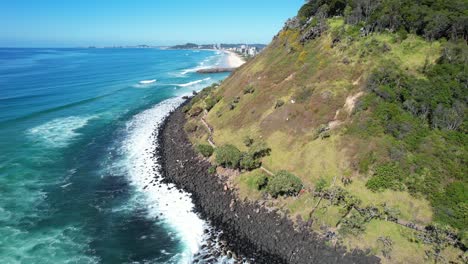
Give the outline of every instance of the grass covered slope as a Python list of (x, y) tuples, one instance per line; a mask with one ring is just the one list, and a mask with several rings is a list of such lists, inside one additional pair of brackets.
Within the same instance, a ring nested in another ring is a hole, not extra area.
[[(236, 71), (218, 87), (205, 90), (195, 98), (187, 109), (191, 127), (189, 133), (195, 144), (207, 144), (208, 137), (219, 146), (227, 145), (238, 149), (231, 156), (238, 165), (229, 167), (240, 170), (241, 174), (232, 178), (241, 196), (254, 200), (264, 200), (267, 204), (280, 208), (293, 219), (312, 221), (311, 229), (330, 239), (330, 244), (341, 243), (351, 249), (355, 248), (368, 249), (388, 263), (415, 263), (449, 261), (460, 263), (466, 261), (467, 229), (468, 225), (467, 132), (466, 106), (468, 97), (467, 48), (465, 41), (437, 39), (434, 31), (428, 35), (423, 34), (425, 28), (409, 33), (404, 28), (369, 30), (365, 22), (351, 23), (344, 13), (346, 6), (351, 14), (355, 7), (346, 5), (334, 11), (333, 18), (313, 10), (308, 10), (308, 17), (290, 21), (263, 52)], [(274, 181), (278, 189), (276, 175), (288, 171), (292, 177), (298, 177), (302, 185), (298, 185), (295, 178), (283, 185), (300, 186), (301, 191), (294, 189), (286, 195), (271, 192), (268, 184)], [(259, 142), (269, 147), (269, 152), (259, 158), (262, 168), (253, 161), (249, 167), (242, 164), (243, 157), (252, 152), (252, 143)], [(220, 165), (213, 156), (213, 165)], [(212, 129), (212, 137), (205, 125)]]

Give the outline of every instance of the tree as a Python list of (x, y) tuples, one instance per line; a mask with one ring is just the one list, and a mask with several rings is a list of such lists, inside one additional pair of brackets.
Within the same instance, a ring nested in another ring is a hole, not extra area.
[(242, 154), (239, 149), (238, 149), (234, 146), (228, 144), (217, 148), (215, 151), (215, 159), (217, 164), (227, 168), (231, 168), (235, 169), (239, 167), (239, 164)]
[(211, 156), (213, 154), (214, 150), (212, 146), (210, 145), (204, 144), (200, 144), (196, 146), (198, 152), (202, 154), (206, 158)]
[(260, 160), (259, 160), (252, 155), (254, 154), (247, 152), (243, 152), (242, 155), (240, 162), (240, 168), (247, 170), (252, 170), (260, 167), (261, 165), (261, 164)]
[(286, 196), (293, 196), (298, 194), (303, 187), (302, 181), (298, 177), (291, 173), (283, 170), (278, 172), (273, 176), (270, 179), (268, 183), (267, 190), (273, 197), (281, 196), (285, 195)]

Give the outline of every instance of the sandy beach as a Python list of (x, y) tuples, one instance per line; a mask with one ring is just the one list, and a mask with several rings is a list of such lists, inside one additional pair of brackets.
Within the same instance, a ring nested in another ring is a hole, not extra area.
[(230, 51), (223, 51), (227, 54), (228, 54), (227, 62), (227, 66), (231, 68), (237, 68), (244, 64), (245, 62), (245, 60), (239, 55), (234, 52)]

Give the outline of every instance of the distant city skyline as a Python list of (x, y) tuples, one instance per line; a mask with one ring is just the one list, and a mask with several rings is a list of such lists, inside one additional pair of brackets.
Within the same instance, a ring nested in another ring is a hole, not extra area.
[(44, 0), (40, 1), (30, 0), (0, 1), (0, 10), (2, 10), (2, 19), (0, 23), (0, 47), (68, 47), (91, 46), (129, 46), (136, 45), (165, 46), (180, 44), (190, 42), (199, 44), (222, 43), (269, 43), (274, 35), (280, 30), (287, 18), (294, 16), (305, 0), (273, 1), (254, 1), (250, 0), (226, 1), (202, 0), (198, 1), (182, 0), (178, 1), (146, 0), (126, 1), (122, 0), (106, 1), (85, 0), (75, 1)]

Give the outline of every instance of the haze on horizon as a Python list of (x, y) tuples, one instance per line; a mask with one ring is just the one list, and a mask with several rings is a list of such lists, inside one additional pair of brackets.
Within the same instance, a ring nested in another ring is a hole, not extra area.
[(2, 19), (0, 23), (0, 47), (66, 47), (89, 46), (138, 45), (142, 44), (153, 45), (172, 45), (193, 42), (202, 44), (213, 43), (269, 43), (274, 35), (280, 30), (287, 18), (294, 16), (304, 0), (273, 1), (253, 0), (224, 1), (206, 0), (195, 1), (191, 0), (172, 1), (168, 0), (146, 0), (126, 1), (122, 0), (108, 1), (82, 0), (78, 1), (44, 0), (40, 1), (30, 0), (0, 1), (0, 10), (2, 10)]

